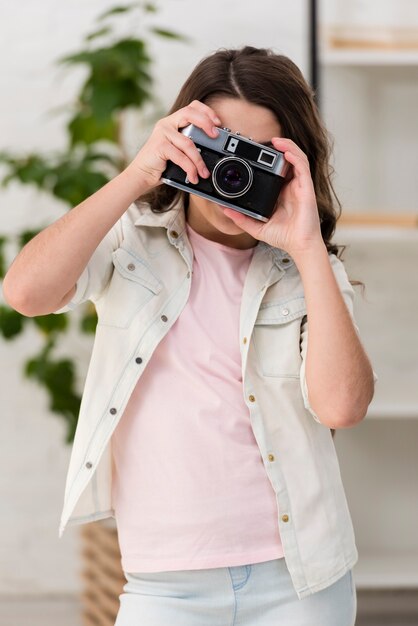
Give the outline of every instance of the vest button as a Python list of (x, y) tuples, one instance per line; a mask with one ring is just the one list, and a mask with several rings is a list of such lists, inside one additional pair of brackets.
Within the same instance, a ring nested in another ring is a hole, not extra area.
[(142, 358), (140, 357), (136, 357), (135, 361), (139, 364), (142, 363)]
[(282, 314), (283, 316), (287, 316), (289, 313), (289, 309), (285, 308), (283, 309), (282, 310)]
[(283, 263), (285, 264), (289, 263), (290, 260), (288, 259), (290, 258), (284, 257), (282, 260)]
[(273, 454), (269, 454), (268, 456), (268, 460), (271, 462), (273, 462), (275, 460), (275, 456)]
[(167, 316), (165, 315), (161, 315), (161, 319), (163, 322), (167, 322), (168, 320)]
[(247, 342), (247, 337), (244, 337), (243, 339), (243, 343), (246, 344)]
[(289, 519), (288, 515), (284, 514), (283, 516), (282, 514), (282, 521), (284, 522), (288, 522), (289, 520)]
[(90, 462), (86, 462), (85, 466), (89, 469), (92, 468), (92, 463)]
[(255, 402), (255, 396), (253, 395), (249, 395), (249, 401), (251, 402)]
[(111, 408), (110, 411), (111, 414), (113, 415), (117, 413), (117, 409), (115, 408)]
[(170, 232), (170, 233), (173, 238), (177, 238), (178, 236), (178, 235), (177, 231), (173, 230), (171, 231)]
[(135, 265), (133, 263), (129, 263), (127, 267), (128, 270), (133, 271), (135, 269)]

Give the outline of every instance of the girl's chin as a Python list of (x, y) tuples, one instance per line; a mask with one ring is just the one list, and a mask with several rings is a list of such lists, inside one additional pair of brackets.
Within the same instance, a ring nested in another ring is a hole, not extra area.
[(219, 222), (219, 230), (221, 230), (226, 234), (230, 234), (232, 235), (239, 234), (246, 232), (233, 222), (233, 220), (222, 213)]
[[(221, 214), (224, 220), (227, 220), (228, 223), (232, 223), (235, 224), (231, 218), (224, 214), (223, 210), (228, 207), (226, 207), (217, 203), (213, 203), (217, 208), (217, 209)], [(237, 229), (239, 227), (235, 225)], [(240, 231), (243, 229), (239, 229)]]
[[(231, 218), (226, 216), (223, 211), (226, 207), (216, 202), (211, 201), (207, 201), (206, 207), (201, 207), (200, 212), (204, 215), (206, 212), (206, 218), (210, 222), (220, 231), (227, 235), (238, 235), (244, 233), (245, 231), (235, 224), (235, 223)], [(212, 211), (212, 218), (209, 217)]]

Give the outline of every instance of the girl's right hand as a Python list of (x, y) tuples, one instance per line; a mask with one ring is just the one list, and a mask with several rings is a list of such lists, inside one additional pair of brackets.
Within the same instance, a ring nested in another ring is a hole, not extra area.
[(215, 128), (222, 122), (210, 107), (194, 99), (189, 105), (158, 121), (155, 125), (149, 138), (128, 167), (141, 178), (141, 182), (149, 189), (161, 184), (161, 175), (166, 167), (167, 160), (171, 161), (180, 167), (185, 171), (190, 182), (196, 184), (199, 176), (207, 178), (210, 174), (197, 148), (191, 139), (182, 134), (179, 130), (191, 123), (205, 131), (207, 135), (213, 138), (218, 137), (219, 131)]

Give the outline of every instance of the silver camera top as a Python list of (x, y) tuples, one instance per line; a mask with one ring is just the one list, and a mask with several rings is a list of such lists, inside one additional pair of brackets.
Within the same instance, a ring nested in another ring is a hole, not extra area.
[(190, 124), (181, 130), (182, 134), (192, 139), (194, 143), (226, 155), (239, 157), (248, 161), (253, 165), (271, 173), (284, 177), (288, 168), (288, 164), (282, 152), (255, 142), (252, 139), (243, 137), (239, 132), (232, 133), (228, 128), (216, 128), (220, 132), (216, 138), (210, 138), (202, 129), (192, 124)]

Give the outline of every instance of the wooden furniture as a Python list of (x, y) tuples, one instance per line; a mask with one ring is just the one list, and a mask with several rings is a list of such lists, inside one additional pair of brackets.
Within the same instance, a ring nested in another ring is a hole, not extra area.
[(107, 519), (82, 525), (80, 530), (81, 538), (81, 547), (82, 565), (81, 576), (83, 581), (81, 597), (82, 611), (82, 626), (114, 626), (119, 606), (119, 596), (123, 591), (123, 586), (126, 582), (121, 565), (121, 558), (116, 526), (112, 517)]

